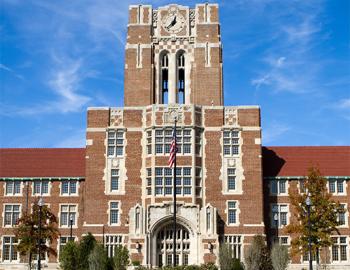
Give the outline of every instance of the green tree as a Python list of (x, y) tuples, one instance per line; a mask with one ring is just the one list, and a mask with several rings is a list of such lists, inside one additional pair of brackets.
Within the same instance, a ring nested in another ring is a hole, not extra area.
[[(290, 197), (293, 208), (295, 209), (294, 214), (294, 221), (286, 227), (287, 232), (296, 236), (291, 240), (292, 250), (292, 254), (300, 254), (308, 251), (308, 239), (310, 234), (312, 245), (312, 250), (313, 254), (318, 254), (319, 250), (324, 247), (328, 247), (332, 245), (331, 235), (335, 232), (339, 233), (337, 227), (339, 223), (337, 218), (338, 214), (344, 212), (339, 202), (335, 202), (332, 197), (327, 188), (327, 180), (323, 177), (317, 168), (313, 167), (309, 169), (307, 177), (303, 180), (304, 191), (306, 192), (295, 194), (290, 192)], [(311, 201), (310, 214), (311, 232), (309, 233), (308, 218), (306, 200), (308, 195)]]
[(94, 236), (89, 232), (87, 235), (83, 236), (80, 242), (79, 247), (78, 257), (79, 265), (77, 269), (81, 270), (85, 270), (89, 269), (89, 263), (88, 259), (90, 254), (93, 250), (96, 244), (96, 240)]
[(290, 257), (288, 253), (288, 249), (287, 246), (280, 245), (277, 243), (275, 243), (272, 248), (271, 253), (271, 259), (272, 265), (274, 270), (283, 270), (287, 269), (290, 259)]
[(119, 245), (115, 248), (115, 254), (113, 259), (114, 261), (114, 269), (117, 270), (125, 270), (126, 268), (129, 264), (129, 254), (128, 250), (125, 246)]
[(96, 244), (94, 248), (90, 254), (88, 258), (89, 268), (89, 270), (107, 270), (108, 268), (108, 262), (109, 264), (107, 253), (103, 245), (101, 244)]
[[(50, 208), (46, 205), (42, 206), (40, 212), (40, 208), (38, 205), (38, 201), (36, 201), (33, 206), (32, 213), (30, 214), (25, 214), (18, 220), (18, 224), (14, 230), (14, 233), (19, 242), (17, 249), (21, 255), (29, 255), (29, 269), (31, 269), (31, 265), (33, 256), (38, 254), (39, 240), (40, 238), (40, 246), (42, 254), (50, 254), (57, 255), (56, 250), (49, 246), (51, 242), (59, 237), (59, 232), (57, 226), (57, 219), (55, 215), (51, 212)], [(41, 228), (39, 233), (39, 220), (42, 222), (40, 222)]]
[(261, 235), (255, 235), (253, 239), (252, 243), (248, 250), (246, 255), (245, 258), (246, 269), (249, 270), (268, 270), (272, 269), (272, 268), (269, 251), (267, 246), (265, 242), (265, 238)]
[(78, 259), (79, 247), (77, 243), (73, 241), (69, 241), (63, 248), (60, 254), (60, 258), (59, 259), (60, 263), (60, 267), (64, 270), (76, 270), (79, 262)]

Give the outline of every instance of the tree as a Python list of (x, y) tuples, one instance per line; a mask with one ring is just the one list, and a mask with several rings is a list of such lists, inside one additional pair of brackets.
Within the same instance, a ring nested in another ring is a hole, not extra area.
[(253, 241), (247, 252), (245, 259), (246, 269), (249, 270), (268, 270), (272, 269), (269, 253), (269, 251), (264, 238), (262, 235), (255, 235), (253, 239)]
[(115, 270), (125, 270), (129, 263), (129, 255), (128, 250), (125, 246), (119, 245), (115, 248), (115, 254), (113, 259), (114, 261), (114, 266)]
[(107, 270), (108, 266), (108, 258), (107, 253), (103, 245), (101, 244), (96, 244), (94, 248), (90, 254), (88, 258), (89, 268), (89, 270)]
[[(290, 197), (292, 205), (295, 209), (294, 216), (295, 217), (294, 222), (289, 224), (286, 228), (288, 233), (296, 235), (291, 242), (292, 248), (292, 254), (300, 254), (308, 251), (308, 245), (309, 233), (311, 239), (313, 255), (314, 254), (318, 255), (320, 248), (324, 247), (328, 247), (332, 245), (332, 241), (331, 236), (333, 232), (339, 233), (337, 227), (339, 223), (337, 219), (339, 213), (343, 213), (344, 211), (339, 203), (332, 200), (332, 196), (327, 189), (327, 180), (321, 176), (320, 171), (316, 168), (313, 167), (309, 169), (307, 177), (304, 179), (303, 183), (305, 192), (296, 194), (290, 192)], [(306, 200), (309, 195), (311, 201), (310, 214), (311, 232), (309, 232), (308, 218)]]
[[(38, 254), (38, 246), (40, 242), (40, 246), (42, 254), (51, 254), (56, 255), (56, 250), (50, 247), (47, 243), (51, 244), (53, 240), (58, 238), (59, 232), (57, 226), (57, 219), (55, 215), (51, 212), (47, 205), (41, 206), (41, 213), (38, 204), (37, 200), (33, 206), (32, 214), (25, 214), (18, 220), (18, 224), (14, 230), (15, 237), (20, 241), (17, 248), (21, 255), (29, 255), (29, 269), (31, 269), (31, 265), (33, 256)], [(41, 228), (39, 233), (39, 219), (41, 222)], [(41, 215), (41, 218), (38, 216)]]
[(69, 241), (63, 248), (60, 254), (60, 258), (59, 259), (60, 263), (60, 267), (65, 270), (76, 270), (78, 265), (78, 258), (79, 248), (77, 243), (73, 241)]
[(94, 236), (89, 232), (87, 235), (83, 236), (80, 242), (79, 247), (79, 251), (78, 255), (79, 265), (77, 269), (81, 270), (85, 270), (89, 269), (89, 263), (88, 259), (90, 254), (93, 250), (96, 244), (96, 240)]
[(290, 259), (287, 246), (280, 245), (277, 243), (275, 243), (272, 248), (271, 255), (271, 259), (272, 265), (274, 270), (283, 270), (287, 269)]

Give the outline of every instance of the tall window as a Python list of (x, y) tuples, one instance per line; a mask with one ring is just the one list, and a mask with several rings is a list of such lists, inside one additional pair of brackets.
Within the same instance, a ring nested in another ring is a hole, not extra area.
[(228, 168), (227, 171), (227, 187), (228, 191), (232, 191), (236, 189), (236, 172), (235, 168)]
[(77, 207), (76, 205), (61, 205), (60, 220), (60, 226), (62, 227), (66, 227), (70, 226), (70, 219), (72, 216), (73, 222), (72, 226), (76, 225)]
[(177, 56), (177, 81), (178, 99), (178, 103), (183, 104), (185, 103), (185, 58), (184, 53), (182, 53)]
[(282, 180), (271, 180), (270, 183), (270, 193), (274, 195), (279, 195), (286, 194), (287, 192), (286, 184), (287, 182), (288, 181), (284, 180), (280, 179)]
[(152, 172), (151, 168), (147, 168), (147, 176), (146, 180), (147, 184), (147, 195), (152, 195)]
[(211, 214), (210, 207), (207, 207), (206, 210), (206, 228), (208, 232), (211, 228), (210, 229), (211, 225), (210, 227), (211, 221)]
[(347, 261), (348, 255), (348, 249), (347, 238), (345, 237), (333, 237), (332, 240), (333, 240), (332, 251), (332, 262), (340, 262)]
[(105, 235), (104, 243), (106, 248), (108, 257), (112, 257), (115, 255), (115, 251), (116, 247), (123, 244), (123, 239), (122, 235)]
[(226, 235), (225, 238), (225, 242), (231, 249), (233, 258), (242, 259), (242, 237), (239, 235)]
[(342, 179), (329, 179), (329, 192), (335, 194), (344, 194), (344, 180)]
[(124, 150), (124, 131), (122, 130), (109, 130), (108, 133), (108, 157), (110, 157), (123, 156)]
[(341, 204), (340, 207), (341, 207), (343, 211), (339, 213), (338, 214), (338, 221), (340, 226), (342, 226), (346, 225), (346, 220), (347, 222), (346, 217), (347, 219), (346, 212), (346, 204)]
[(15, 204), (11, 205), (5, 205), (4, 208), (4, 226), (12, 226), (16, 225), (18, 220), (20, 216), (20, 205), (18, 204)]
[(111, 169), (111, 175), (110, 190), (111, 192), (116, 191), (120, 190), (119, 189), (119, 169)]
[(166, 104), (168, 103), (168, 89), (169, 71), (169, 63), (168, 54), (164, 54), (161, 58), (161, 88), (162, 94), (161, 99), (162, 97), (161, 103)]
[(61, 184), (61, 195), (76, 195), (77, 193), (77, 181), (75, 180), (71, 180), (67, 181), (62, 181)]
[(5, 190), (5, 194), (8, 195), (19, 195), (21, 192), (21, 181), (6, 181), (5, 184), (6, 185)]
[(109, 208), (110, 214), (110, 225), (118, 225), (119, 221), (119, 202), (110, 202), (110, 210)]
[(33, 195), (48, 195), (49, 193), (49, 181), (45, 180), (38, 180), (33, 182)]
[(229, 201), (227, 202), (228, 210), (228, 224), (230, 225), (237, 224), (237, 201)]
[(3, 236), (2, 247), (2, 261), (6, 262), (17, 261), (19, 258), (17, 250), (18, 241), (15, 237), (11, 236)]
[(229, 156), (238, 155), (239, 153), (239, 131), (237, 130), (225, 130), (223, 133), (223, 150), (224, 156)]
[(288, 224), (288, 205), (282, 204), (274, 204), (276, 205), (272, 205), (272, 210), (271, 214), (272, 222), (271, 220), (272, 227), (277, 228), (275, 227), (280, 227), (284, 226)]

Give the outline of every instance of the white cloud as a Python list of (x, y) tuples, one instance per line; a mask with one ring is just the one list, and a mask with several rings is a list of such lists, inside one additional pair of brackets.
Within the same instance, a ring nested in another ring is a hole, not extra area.
[(278, 138), (285, 134), (285, 133), (291, 129), (289, 126), (282, 124), (277, 123), (273, 123), (267, 127), (263, 129), (263, 135), (262, 140), (263, 138), (263, 144), (270, 144), (274, 142), (274, 141), (278, 141)]
[(24, 77), (16, 72), (12, 69), (5, 65), (1, 63), (0, 64), (0, 69), (4, 70), (12, 74), (17, 78), (23, 80), (24, 80)]
[(342, 109), (350, 109), (350, 98), (346, 99), (343, 99), (339, 101), (338, 107)]

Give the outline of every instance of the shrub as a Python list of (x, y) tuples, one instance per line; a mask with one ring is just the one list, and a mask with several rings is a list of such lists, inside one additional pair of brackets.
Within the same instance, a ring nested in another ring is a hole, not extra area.
[(88, 258), (89, 270), (107, 270), (108, 264), (108, 258), (107, 253), (103, 245), (101, 244), (96, 244), (94, 248), (90, 254)]
[(288, 253), (288, 249), (286, 246), (282, 246), (278, 244), (274, 244), (272, 248), (271, 254), (271, 258), (272, 264), (274, 270), (283, 270), (287, 269), (290, 258)]
[(253, 241), (247, 252), (245, 259), (246, 267), (247, 270), (268, 270), (272, 269), (271, 261), (270, 258), (269, 251), (265, 243), (264, 237), (261, 235), (258, 235), (254, 236)]
[(96, 242), (96, 240), (94, 236), (89, 232), (86, 236), (83, 236), (80, 242), (79, 247), (79, 255), (78, 253), (79, 261), (79, 266), (77, 269), (81, 270), (85, 270), (89, 269), (89, 264), (88, 259), (90, 254), (93, 250), (95, 246)]
[(120, 245), (115, 248), (115, 254), (113, 259), (114, 263), (114, 269), (117, 270), (125, 270), (126, 268), (129, 264), (129, 254), (128, 249), (124, 246)]
[(60, 267), (64, 270), (76, 270), (78, 265), (78, 252), (79, 252), (77, 243), (72, 241), (69, 241), (63, 248), (60, 255), (59, 259), (60, 263)]
[(205, 263), (207, 264), (203, 264), (199, 267), (203, 270), (218, 270), (218, 267), (213, 263)]
[(243, 264), (241, 263), (239, 259), (234, 258), (233, 260), (232, 258), (232, 270), (244, 270)]

